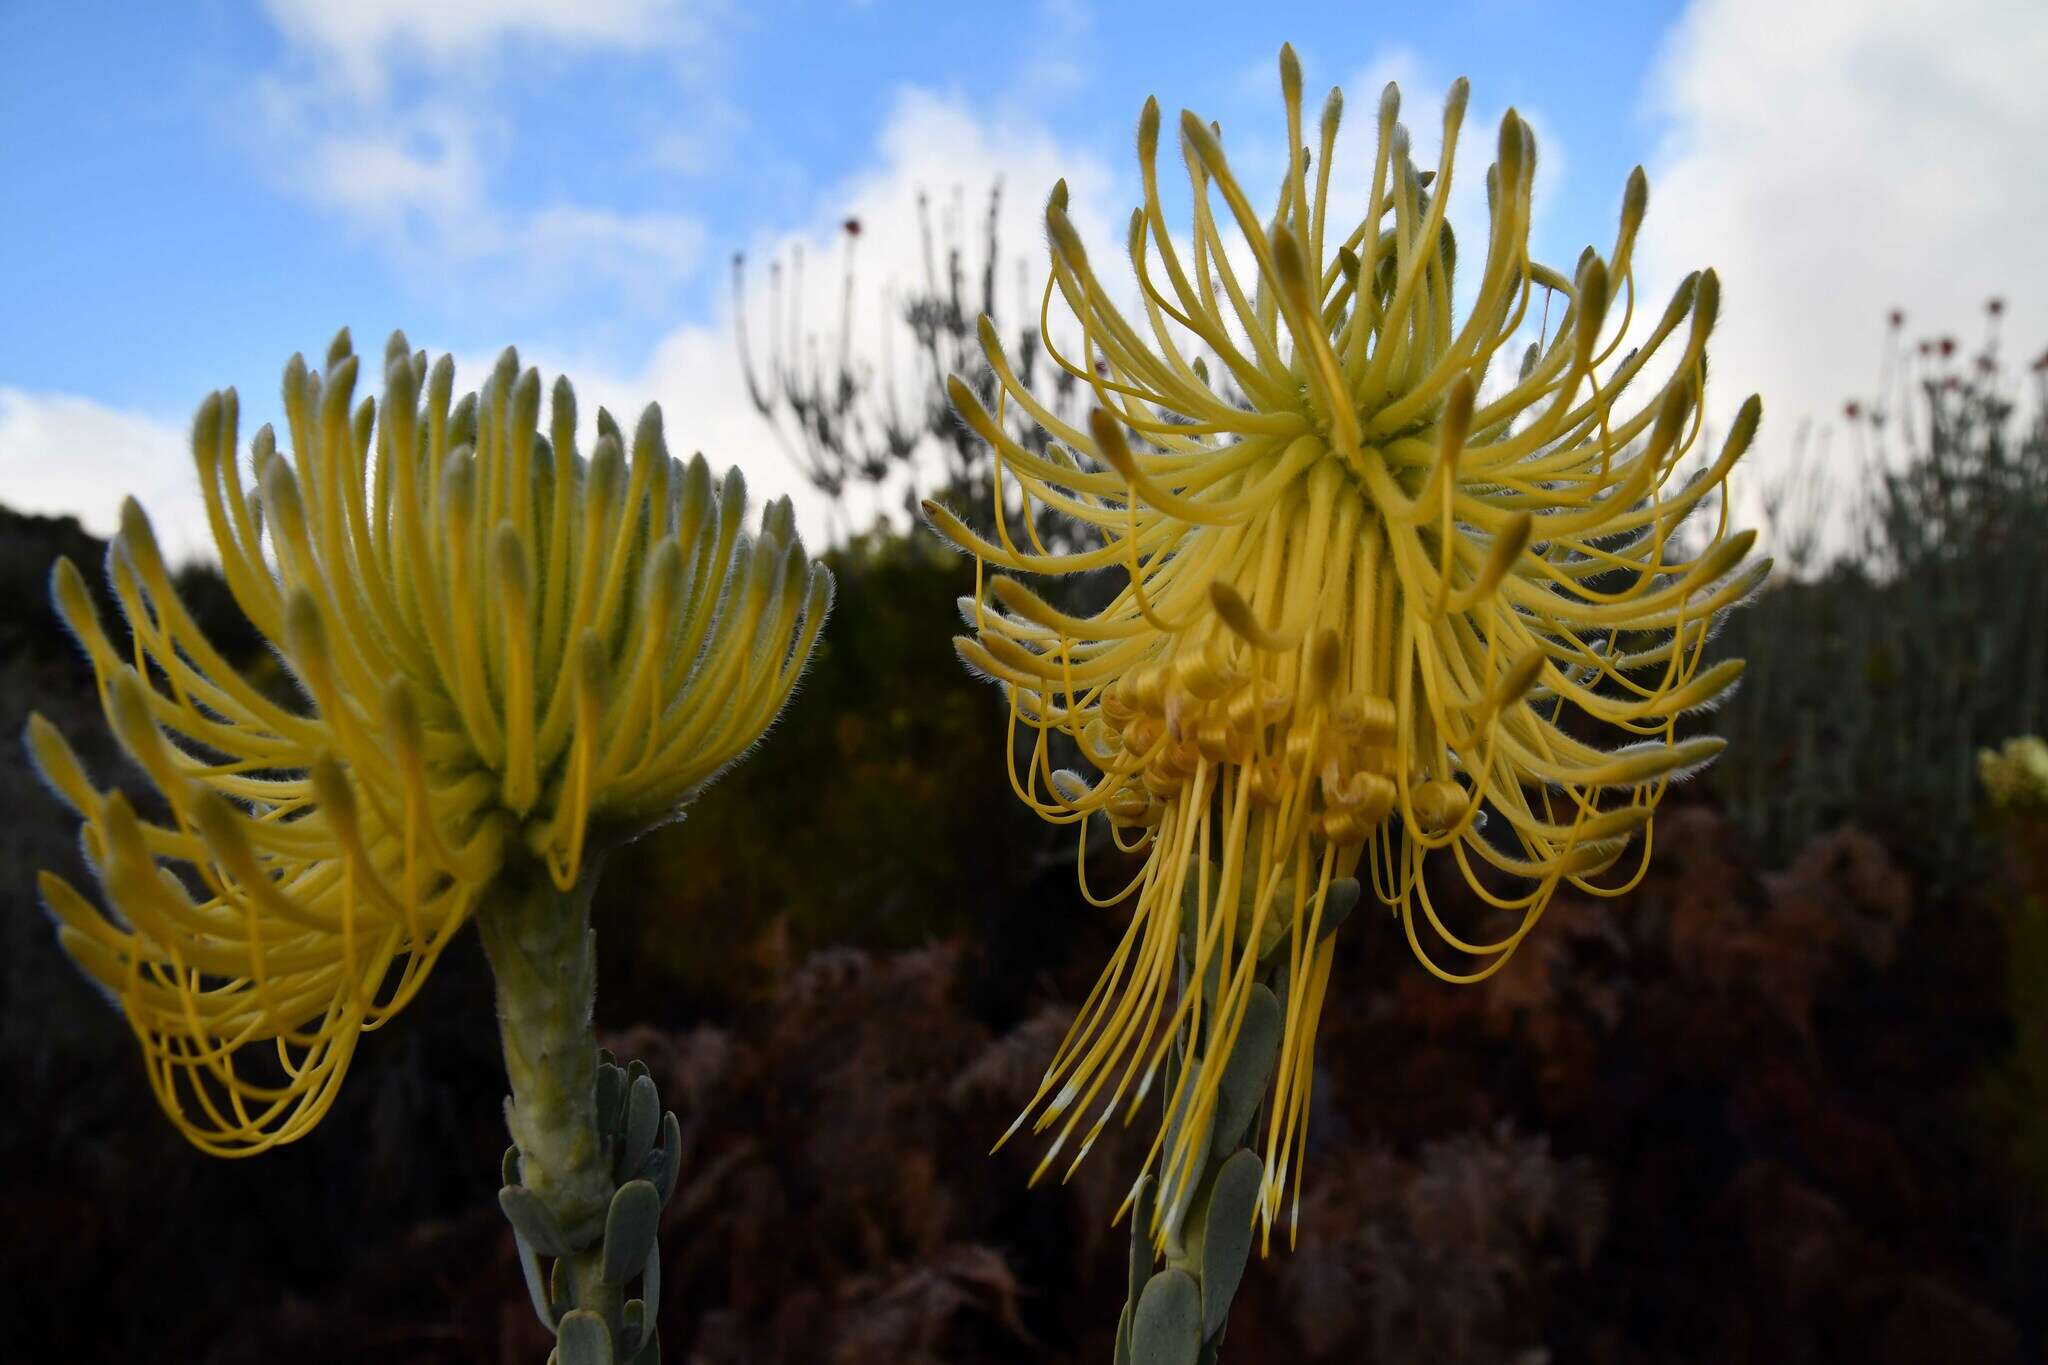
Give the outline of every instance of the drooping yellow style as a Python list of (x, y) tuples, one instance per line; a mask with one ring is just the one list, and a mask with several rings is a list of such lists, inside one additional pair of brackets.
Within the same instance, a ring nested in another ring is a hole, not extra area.
[[(1171, 1238), (1196, 1189), (1221, 1079), (1257, 980), (1276, 979), (1285, 1006), (1282, 1042), (1256, 1146), (1265, 1161), (1260, 1215), (1269, 1234), (1300, 1153), (1333, 942), (1324, 918), (1333, 880), (1355, 876), (1393, 911), (1416, 955), (1446, 981), (1474, 982), (1499, 969), (1564, 883), (1601, 896), (1627, 889), (1650, 852), (1649, 819), (1669, 779), (1710, 759), (1720, 741), (1679, 738), (1675, 722), (1734, 683), (1740, 662), (1701, 665), (1715, 617), (1754, 589), (1769, 566), (1742, 565), (1754, 533), (1730, 533), (1724, 483), (1759, 421), (1751, 397), (1716, 452), (1694, 456), (1718, 285), (1711, 271), (1689, 277), (1646, 332), (1636, 317), (1632, 253), (1648, 195), (1640, 168), (1629, 179), (1611, 252), (1587, 252), (1568, 277), (1529, 259), (1534, 144), (1528, 125), (1509, 111), (1486, 180), (1490, 217), (1484, 258), (1460, 252), (1445, 214), (1468, 90), (1450, 90), (1436, 167), (1415, 164), (1391, 84), (1381, 100), (1371, 177), (1331, 163), (1342, 98), (1332, 90), (1312, 149), (1303, 142), (1301, 71), (1290, 49), (1280, 59), (1292, 159), (1271, 214), (1261, 219), (1226, 162), (1219, 130), (1186, 112), (1178, 125), (1194, 223), (1177, 237), (1161, 208), (1159, 105), (1146, 103), (1137, 136), (1145, 196), (1125, 241), (1135, 280), (1114, 288), (1095, 270), (1056, 187), (1046, 212), (1052, 255), (1041, 334), (1056, 294), (1079, 327), (1080, 353), (1053, 356), (1098, 404), (1085, 430), (1065, 423), (1019, 382), (985, 319), (981, 336), (1005, 401), (1020, 404), (1057, 439), (1044, 458), (1018, 445), (961, 382), (951, 386), (961, 416), (992, 446), (1029, 530), (1036, 503), (1070, 516), (1085, 545), (1068, 553), (1017, 543), (1015, 506), (997, 506), (993, 541), (928, 503), (933, 527), (985, 564), (1038, 575), (1109, 571), (1084, 616), (1005, 576), (963, 606), (975, 633), (957, 641), (964, 661), (1004, 686), (1029, 770), (1010, 775), (1021, 797), (1056, 823), (1103, 816), (1145, 863), (1130, 887), (1105, 897), (1083, 890), (1102, 906), (1134, 898), (1130, 928), (1020, 1121), (1057, 1129), (1046, 1164), (1079, 1132), (1077, 1162), (1114, 1111), (1133, 1116), (1163, 1069), (1178, 1071), (1148, 1166), (1160, 1175), (1156, 1235)], [(1508, 916), (1491, 938), (1438, 912), (1424, 866), (1446, 853), (1476, 895)], [(1562, 317), (1514, 366), (1501, 352), (1555, 302)], [(1367, 202), (1361, 223), (1330, 222), (1332, 194), (1355, 184)], [(1054, 770), (1058, 749), (1080, 752), (1097, 776)], [(1637, 835), (1640, 857), (1607, 877)], [(1704, 507), (1685, 545), (1679, 522)]]
[(831, 577), (805, 557), (786, 500), (769, 505), (757, 536), (742, 530), (745, 490), (736, 470), (716, 489), (703, 458), (671, 459), (652, 405), (628, 443), (605, 412), (589, 458), (575, 452), (575, 396), (565, 379), (554, 384), (548, 435), (539, 433), (541, 379), (508, 349), (480, 393), (453, 402), (453, 365), (390, 339), (383, 402), (352, 403), (359, 365), (342, 332), (318, 375), (295, 356), (283, 377), (290, 457), (265, 426), (252, 440), (254, 488), (244, 487), (233, 390), (208, 397), (194, 424), (193, 450), (222, 569), (239, 607), (276, 649), (304, 696), (289, 704), (240, 674), (206, 641), (179, 600), (144, 513), (130, 500), (107, 562), (133, 645), (105, 630), (77, 568), (58, 562), (55, 602), (88, 651), (113, 731), (159, 792), (168, 819), (146, 819), (121, 792), (102, 792), (46, 720), (31, 718), (30, 745), (51, 786), (85, 818), (84, 845), (105, 897), (105, 911), (50, 873), (40, 883), (66, 948), (127, 1012), (160, 1103), (195, 1144), (219, 1155), (245, 1155), (304, 1135), (330, 1107), (359, 1036), (403, 1008), (494, 879), (514, 865), (574, 886), (593, 845), (663, 822), (762, 734), (788, 696), (829, 609)]

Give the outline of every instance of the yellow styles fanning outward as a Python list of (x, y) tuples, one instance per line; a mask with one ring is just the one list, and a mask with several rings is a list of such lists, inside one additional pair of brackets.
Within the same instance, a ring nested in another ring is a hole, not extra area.
[(829, 608), (830, 575), (806, 559), (785, 500), (770, 505), (755, 536), (742, 529), (745, 493), (737, 471), (716, 485), (703, 459), (671, 459), (652, 405), (629, 440), (603, 411), (589, 458), (575, 451), (576, 400), (566, 379), (554, 384), (547, 434), (540, 433), (541, 379), (507, 349), (481, 392), (454, 400), (452, 360), (433, 363), (394, 334), (385, 355), (383, 403), (353, 400), (360, 366), (343, 331), (318, 375), (295, 356), (283, 375), (290, 457), (265, 426), (253, 439), (253, 488), (237, 459), (237, 399), (232, 390), (208, 397), (194, 424), (193, 449), (223, 572), (240, 608), (276, 649), (305, 695), (289, 706), (236, 672), (198, 631), (175, 591), (144, 513), (130, 500), (107, 562), (133, 645), (103, 627), (77, 568), (57, 564), (55, 602), (88, 651), (114, 734), (160, 792), (168, 819), (147, 819), (120, 792), (102, 793), (49, 723), (33, 717), (28, 740), (45, 776), (85, 820), (84, 847), (106, 899), (104, 912), (52, 874), (41, 885), (66, 949), (126, 1010), (163, 1108), (207, 1152), (242, 1156), (304, 1135), (330, 1106), (359, 1036), (407, 1004), (454, 933), (505, 875), (568, 891), (607, 845), (664, 821), (762, 734), (791, 692)]
[[(1079, 1132), (1078, 1159), (1119, 1106), (1129, 1119), (1165, 1069), (1167, 1125), (1147, 1162), (1160, 1180), (1153, 1235), (1170, 1241), (1194, 1194), (1220, 1083), (1261, 979), (1278, 983), (1281, 1044), (1254, 1146), (1264, 1159), (1258, 1209), (1269, 1236), (1306, 1130), (1315, 1031), (1332, 961), (1332, 923), (1369, 884), (1430, 970), (1449, 981), (1479, 981), (1500, 967), (1563, 883), (1608, 896), (1632, 885), (1650, 851), (1649, 818), (1669, 779), (1710, 759), (1720, 741), (1677, 738), (1676, 720), (1734, 683), (1740, 663), (1701, 664), (1717, 615), (1753, 591), (1768, 565), (1743, 563), (1754, 533), (1729, 533), (1724, 481), (1756, 431), (1760, 404), (1751, 397), (1719, 448), (1693, 460), (1718, 283), (1712, 271), (1688, 277), (1636, 348), (1616, 357), (1636, 309), (1630, 258), (1648, 197), (1641, 170), (1630, 176), (1611, 254), (1586, 253), (1569, 278), (1528, 258), (1534, 138), (1510, 110), (1486, 177), (1491, 218), (1484, 258), (1459, 253), (1444, 213), (1468, 94), (1462, 79), (1449, 92), (1437, 165), (1416, 165), (1391, 84), (1381, 100), (1367, 211), (1355, 226), (1328, 221), (1341, 94), (1331, 91), (1313, 147), (1304, 145), (1300, 65), (1287, 49), (1280, 59), (1292, 160), (1270, 216), (1261, 218), (1228, 167), (1217, 128), (1185, 112), (1177, 131), (1192, 195), (1193, 233), (1176, 238), (1161, 209), (1159, 105), (1146, 103), (1137, 134), (1145, 195), (1126, 239), (1141, 315), (1118, 308), (1068, 218), (1063, 184), (1047, 206), (1053, 292), (1080, 323), (1081, 353), (1054, 357), (1099, 404), (1085, 430), (1062, 423), (1019, 382), (986, 321), (981, 334), (1004, 401), (1019, 403), (1058, 440), (1046, 458), (1022, 449), (957, 380), (952, 397), (1021, 491), (1028, 529), (1034, 502), (1062, 511), (1100, 546), (1060, 554), (1019, 543), (999, 497), (994, 541), (929, 503), (933, 527), (984, 563), (1031, 574), (1121, 570), (1114, 596), (1094, 615), (1075, 615), (1007, 576), (963, 606), (975, 633), (957, 641), (964, 661), (1004, 686), (1030, 765), (1012, 784), (1049, 821), (1104, 819), (1146, 862), (1126, 889), (1091, 901), (1136, 905), (1128, 931), (1019, 1122), (1057, 1130), (1046, 1164)], [(1433, 906), (1423, 868), (1432, 853), (1452, 858), (1475, 894), (1510, 917), (1505, 937), (1469, 939)], [(1504, 365), (1499, 353), (1552, 294), (1565, 305), (1554, 336)], [(1053, 770), (1053, 736), (1081, 753), (1099, 776)], [(1681, 549), (1678, 523), (1704, 506), (1705, 544)], [(1478, 274), (1464, 317), (1453, 315), (1453, 270)], [(1621, 732), (1619, 746), (1587, 741), (1600, 728)]]

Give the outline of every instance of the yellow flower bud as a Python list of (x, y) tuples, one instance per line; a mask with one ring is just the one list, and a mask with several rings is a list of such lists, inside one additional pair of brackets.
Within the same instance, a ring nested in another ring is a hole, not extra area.
[(136, 660), (112, 645), (75, 566), (57, 563), (53, 599), (91, 658), (111, 727), (163, 796), (168, 823), (142, 819), (119, 793), (104, 797), (47, 722), (31, 720), (31, 748), (54, 790), (82, 815), (110, 910), (103, 914), (54, 876), (42, 883), (66, 946), (131, 1016), (163, 1106), (199, 1147), (242, 1155), (303, 1135), (330, 1104), (359, 1032), (405, 1005), (447, 942), (502, 875), (574, 886), (587, 852), (664, 821), (761, 735), (788, 696), (830, 607), (830, 575), (804, 557), (786, 502), (770, 505), (755, 536), (742, 532), (745, 491), (735, 472), (715, 494), (705, 462), (671, 459), (653, 406), (637, 427), (629, 473), (608, 413), (592, 457), (576, 453), (574, 392), (556, 382), (550, 438), (540, 437), (541, 379), (507, 350), (481, 394), (453, 400), (453, 363), (428, 365), (395, 334), (386, 353), (384, 403), (351, 405), (358, 363), (344, 332), (330, 349), (324, 377), (295, 356), (284, 372), (289, 458), (266, 427), (252, 441), (253, 497), (235, 460), (237, 402), (232, 391), (208, 397), (193, 425), (193, 454), (229, 590), (304, 688), (304, 704), (283, 706), (221, 659), (183, 608), (143, 511), (130, 500), (109, 554), (116, 597), (134, 629)]

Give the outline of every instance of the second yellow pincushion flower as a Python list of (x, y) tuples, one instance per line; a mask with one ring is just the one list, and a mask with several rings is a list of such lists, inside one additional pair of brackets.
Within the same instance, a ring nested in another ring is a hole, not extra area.
[[(127, 1011), (163, 1108), (198, 1147), (240, 1156), (303, 1136), (330, 1107), (359, 1038), (407, 1004), (459, 926), (477, 919), (496, 979), (511, 1098), (505, 1191), (537, 1311), (560, 1335), (562, 1361), (658, 1359), (651, 1309), (623, 1291), (643, 1270), (653, 1296), (653, 1227), (681, 1154), (643, 1068), (620, 1069), (595, 1048), (589, 901), (605, 851), (668, 819), (761, 736), (790, 694), (830, 608), (831, 575), (806, 557), (786, 499), (770, 504), (755, 535), (744, 530), (745, 489), (736, 470), (716, 485), (703, 458), (672, 459), (652, 405), (629, 440), (602, 409), (590, 457), (577, 453), (574, 391), (558, 379), (543, 435), (540, 376), (506, 350), (481, 392), (453, 399), (454, 366), (390, 338), (382, 401), (352, 402), (360, 367), (344, 330), (316, 374), (295, 356), (283, 378), (290, 458), (266, 426), (253, 438), (253, 490), (237, 459), (237, 396), (210, 396), (195, 421), (193, 449), (223, 572), (240, 608), (276, 649), (310, 704), (286, 706), (219, 657), (181, 604), (143, 512), (129, 501), (107, 562), (133, 647), (104, 630), (78, 568), (59, 561), (55, 601), (90, 655), (109, 722), (169, 808), (162, 823), (95, 785), (53, 726), (32, 717), (30, 747), (49, 782), (85, 819), (84, 845), (108, 903), (104, 911), (52, 874), (41, 881), (65, 948)], [(537, 1256), (561, 1261), (551, 1284)]]
[[(1330, 215), (1341, 93), (1331, 91), (1311, 150), (1303, 133), (1301, 68), (1285, 49), (1281, 72), (1291, 158), (1270, 217), (1261, 219), (1227, 163), (1219, 129), (1186, 112), (1177, 127), (1192, 199), (1192, 232), (1176, 238), (1161, 204), (1159, 105), (1147, 102), (1137, 131), (1144, 195), (1126, 234), (1138, 315), (1120, 308), (1069, 219), (1063, 184), (1046, 209), (1051, 261), (1041, 335), (1055, 294), (1078, 325), (1080, 353), (1052, 358), (1096, 396), (1085, 430), (1064, 423), (1019, 380), (985, 319), (982, 340), (1002, 391), (1055, 438), (1046, 457), (1019, 446), (962, 382), (951, 385), (959, 413), (993, 447), (1032, 528), (1035, 502), (1061, 511), (1100, 545), (1062, 554), (1018, 543), (999, 492), (993, 540), (929, 503), (934, 528), (986, 564), (1034, 574), (1121, 573), (1083, 615), (1006, 576), (967, 603), (961, 657), (1005, 689), (1028, 768), (1010, 775), (1021, 796), (1054, 822), (1104, 818), (1145, 862), (1129, 888), (1099, 897), (1082, 888), (1097, 904), (1134, 903), (1129, 929), (1020, 1121), (1056, 1129), (1047, 1164), (1079, 1133), (1075, 1162), (1119, 1108), (1129, 1119), (1163, 1076), (1165, 1119), (1135, 1190), (1139, 1238), (1164, 1250), (1169, 1268), (1147, 1279), (1137, 1251), (1121, 1347), (1215, 1341), (1255, 1219), (1269, 1231), (1300, 1157), (1335, 927), (1369, 882), (1429, 969), (1454, 982), (1497, 971), (1564, 883), (1608, 895), (1633, 883), (1595, 880), (1641, 835), (1669, 779), (1710, 759), (1720, 741), (1677, 736), (1676, 721), (1734, 683), (1740, 662), (1701, 663), (1716, 616), (1754, 590), (1768, 565), (1743, 566), (1754, 533), (1729, 531), (1724, 481), (1757, 429), (1759, 401), (1745, 402), (1716, 454), (1680, 475), (1696, 444), (1718, 284), (1712, 271), (1687, 277), (1656, 321), (1616, 360), (1635, 315), (1633, 250), (1648, 196), (1640, 168), (1628, 180), (1614, 246), (1563, 275), (1528, 256), (1535, 140), (1511, 110), (1487, 172), (1488, 246), (1469, 285), (1446, 212), (1468, 91), (1450, 90), (1436, 166), (1416, 165), (1393, 85), (1385, 89), (1363, 220), (1342, 226)], [(1424, 865), (1447, 851), (1476, 896), (1513, 916), (1506, 934), (1486, 939), (1438, 914)], [(1489, 382), (1508, 343), (1555, 295), (1563, 316), (1510, 375)], [(1684, 549), (1678, 524), (1704, 505), (1709, 531)], [(1094, 777), (1054, 768), (1056, 744), (1086, 760)], [(1634, 738), (1618, 748), (1591, 742), (1600, 728)]]

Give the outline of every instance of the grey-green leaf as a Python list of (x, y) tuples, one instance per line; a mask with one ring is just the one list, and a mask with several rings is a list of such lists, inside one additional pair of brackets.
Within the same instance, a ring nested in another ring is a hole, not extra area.
[(652, 1182), (635, 1179), (620, 1187), (613, 1197), (608, 1211), (604, 1236), (604, 1279), (611, 1285), (622, 1285), (645, 1265), (657, 1235), (662, 1203)]
[(634, 1176), (652, 1181), (665, 1206), (672, 1196), (678, 1179), (681, 1159), (681, 1138), (679, 1122), (672, 1110), (663, 1115), (661, 1144), (648, 1155)]
[(519, 1154), (516, 1144), (507, 1148), (501, 1163), (501, 1180), (504, 1185), (516, 1186), (521, 1184), (521, 1172)]
[(1157, 1180), (1149, 1171), (1139, 1179), (1132, 1205), (1131, 1237), (1127, 1284), (1127, 1302), (1135, 1304), (1151, 1274), (1156, 1258), (1156, 1250), (1152, 1240), (1151, 1227), (1156, 1205)]
[(647, 1319), (650, 1324), (655, 1320), (659, 1310), (661, 1285), (661, 1267), (658, 1234), (650, 1244), (647, 1258), (642, 1269), (642, 1291)]
[(1361, 885), (1355, 877), (1332, 880), (1326, 895), (1318, 935), (1319, 939), (1332, 936), (1351, 915), (1361, 899)]
[(623, 1313), (623, 1325), (619, 1344), (620, 1348), (629, 1358), (636, 1354), (645, 1330), (646, 1316), (646, 1306), (643, 1300), (635, 1298), (625, 1302)]
[[(1292, 872), (1286, 874), (1277, 886), (1259, 928), (1259, 934), (1255, 947), (1257, 957), (1263, 961), (1272, 957), (1283, 944), (1290, 942), (1292, 926), (1296, 923), (1296, 887)], [(1247, 884), (1240, 902), (1239, 925), (1240, 935), (1249, 935), (1256, 913), (1259, 897), (1257, 885)], [(1247, 883), (1256, 883), (1257, 878), (1248, 875)]]
[(517, 1233), (529, 1243), (537, 1253), (558, 1258), (569, 1255), (571, 1250), (553, 1216), (538, 1197), (522, 1186), (506, 1185), (498, 1191), (501, 1208)]
[(574, 1295), (570, 1267), (567, 1259), (557, 1259), (549, 1275), (550, 1295), (555, 1317), (558, 1318), (574, 1306)]
[[(1183, 884), (1181, 915), (1181, 931), (1178, 946), (1179, 959), (1183, 979), (1192, 974), (1195, 953), (1200, 937), (1200, 891), (1204, 869), (1190, 866)], [(1220, 968), (1220, 955), (1212, 953), (1209, 971), (1204, 974), (1204, 1000), (1213, 1000), (1216, 979)], [(1213, 861), (1206, 865), (1206, 878), (1212, 898), (1219, 894), (1220, 871)]]
[(628, 1092), (623, 1139), (615, 1170), (616, 1178), (625, 1179), (638, 1169), (649, 1153), (660, 1124), (661, 1108), (657, 1089), (651, 1077), (643, 1073), (633, 1079)]
[[(1191, 1077), (1182, 1087), (1178, 1102), (1168, 1111), (1164, 1123), (1164, 1135), (1161, 1150), (1166, 1155), (1179, 1150), (1181, 1128), (1192, 1112), (1197, 1091)], [(1195, 1151), (1200, 1152), (1207, 1147), (1206, 1135), (1199, 1134), (1194, 1137)], [(1168, 1209), (1168, 1217), (1177, 1217), (1184, 1209)], [(1212, 1107), (1210, 1121), (1213, 1125), (1215, 1111)], [(1168, 1099), (1173, 1096), (1169, 1090)]]
[(539, 1261), (530, 1243), (514, 1227), (517, 1254), (532, 1306), (538, 1319), (552, 1330), (555, 1324), (555, 1317)]
[(561, 1365), (615, 1365), (610, 1333), (602, 1316), (588, 1309), (576, 1309), (562, 1317), (558, 1332), (557, 1351)]
[(1131, 1333), (1132, 1303), (1127, 1301), (1122, 1309), (1117, 1329), (1113, 1355), (1114, 1365), (1129, 1365), (1131, 1354)]
[(1192, 1276), (1181, 1270), (1166, 1269), (1150, 1278), (1132, 1316), (1132, 1365), (1195, 1365), (1201, 1343), (1202, 1310), (1200, 1292)]
[[(1190, 866), (1183, 884), (1181, 915), (1181, 938), (1184, 946), (1191, 945), (1199, 933), (1199, 895), (1203, 868)], [(1216, 864), (1212, 861), (1207, 864), (1207, 879), (1213, 897), (1215, 893), (1220, 874)]]
[(597, 1122), (600, 1133), (609, 1136), (617, 1134), (623, 1121), (625, 1109), (626, 1076), (623, 1070), (609, 1063), (600, 1063), (596, 1077)]
[(1221, 1077), (1212, 1121), (1211, 1153), (1221, 1157), (1240, 1145), (1262, 1102), (1282, 1038), (1284, 1019), (1277, 997), (1266, 985), (1253, 984), (1232, 1053)]
[(1255, 1152), (1242, 1148), (1226, 1161), (1218, 1172), (1209, 1197), (1201, 1257), (1202, 1337), (1212, 1337), (1223, 1325), (1247, 1263), (1254, 1230), (1254, 1216), (1263, 1174), (1263, 1164)]

